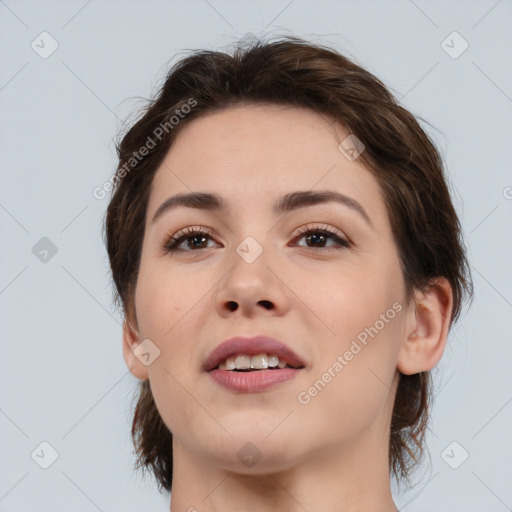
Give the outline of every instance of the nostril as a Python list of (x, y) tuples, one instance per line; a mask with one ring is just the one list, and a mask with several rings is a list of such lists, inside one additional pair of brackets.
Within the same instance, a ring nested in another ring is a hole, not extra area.
[(273, 305), (272, 302), (265, 300), (263, 300), (258, 303), (261, 304), (267, 309), (272, 309)]
[(237, 303), (233, 301), (229, 301), (228, 304), (228, 309), (231, 311), (235, 311), (237, 308)]

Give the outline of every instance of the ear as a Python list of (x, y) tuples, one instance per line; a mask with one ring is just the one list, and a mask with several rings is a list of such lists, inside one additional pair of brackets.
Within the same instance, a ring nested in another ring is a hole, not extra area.
[(425, 290), (416, 292), (408, 307), (405, 325), (406, 329), (404, 340), (399, 351), (397, 367), (400, 372), (407, 375), (411, 375), (424, 371), (428, 371), (435, 367), (441, 358), (444, 351), (449, 330), (453, 305), (453, 294), (451, 286), (446, 278), (436, 278)]
[(140, 380), (144, 380), (148, 379), (148, 368), (134, 355), (134, 350), (141, 341), (139, 332), (137, 327), (133, 327), (133, 323), (137, 324), (135, 314), (131, 312), (127, 315), (126, 315), (123, 326), (123, 339), (122, 344), (124, 360), (131, 373)]

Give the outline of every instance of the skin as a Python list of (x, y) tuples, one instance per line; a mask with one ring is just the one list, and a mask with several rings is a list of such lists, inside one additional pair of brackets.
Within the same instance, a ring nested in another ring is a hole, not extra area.
[[(155, 176), (149, 204), (133, 313), (126, 320), (123, 335), (123, 352), (127, 366), (139, 380), (149, 379), (158, 410), (173, 435), (174, 467), (171, 511), (327, 511), (396, 511), (391, 493), (388, 460), (390, 422), (399, 373), (411, 374), (432, 369), (439, 362), (445, 346), (453, 300), (450, 287), (444, 278), (406, 302), (398, 254), (378, 181), (356, 160), (350, 162), (337, 146), (349, 133), (343, 126), (306, 109), (272, 105), (245, 105), (210, 114), (185, 125)], [(266, 334), (281, 340), (301, 356), (307, 365), (292, 379), (263, 392), (242, 395), (222, 388), (200, 367), (213, 349), (231, 336)], [(274, 216), (270, 205), (284, 194), (301, 190), (328, 190), (340, 192), (360, 202), (371, 220), (371, 227), (357, 211), (334, 202), (310, 206)], [(397, 302), (402, 308), (359, 352), (307, 404), (299, 403), (298, 394), (307, 390), (343, 355), (366, 327), (372, 326)], [(229, 204), (225, 211), (212, 212), (183, 207), (164, 213), (154, 224), (150, 222), (159, 205), (175, 193), (216, 192)], [(193, 238), (181, 243), (181, 251), (168, 253), (164, 248), (170, 236), (189, 226), (209, 228), (213, 235), (202, 245)], [(330, 228), (353, 244), (347, 249), (330, 236), (322, 243), (297, 231), (304, 226)], [(147, 337), (160, 349), (160, 355), (147, 367), (134, 354), (133, 349)], [(252, 264), (241, 258), (235, 248), (249, 235), (264, 249)], [(249, 468), (236, 454), (248, 441), (254, 444), (262, 457)]]

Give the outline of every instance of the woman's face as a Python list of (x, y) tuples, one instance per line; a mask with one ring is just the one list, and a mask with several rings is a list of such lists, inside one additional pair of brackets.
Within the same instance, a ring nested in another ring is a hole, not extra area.
[[(134, 360), (134, 374), (149, 381), (158, 410), (174, 437), (175, 455), (187, 453), (222, 468), (248, 473), (288, 469), (301, 462), (346, 456), (353, 468), (375, 459), (377, 449), (386, 463), (391, 415), (398, 377), (397, 358), (405, 330), (404, 288), (398, 256), (383, 198), (375, 178), (358, 162), (357, 153), (343, 152), (337, 147), (349, 134), (344, 128), (309, 110), (271, 105), (247, 106), (222, 111), (197, 119), (183, 129), (156, 174), (148, 206), (144, 240), (135, 297), (136, 323), (141, 340), (152, 340), (145, 365)], [(245, 392), (222, 387), (203, 366), (210, 353), (224, 341), (235, 336), (267, 335), (281, 341), (301, 358), (305, 367), (293, 373), (293, 377), (261, 391)], [(225, 206), (214, 210), (180, 205), (164, 211), (153, 220), (158, 207), (173, 195), (199, 193), (220, 195)], [(317, 193), (321, 191), (334, 192), (348, 198), (343, 201), (288, 201), (289, 209), (276, 211), (272, 207), (288, 195)], [(171, 238), (184, 235), (172, 251), (165, 249)], [(190, 227), (204, 233), (195, 236)]]

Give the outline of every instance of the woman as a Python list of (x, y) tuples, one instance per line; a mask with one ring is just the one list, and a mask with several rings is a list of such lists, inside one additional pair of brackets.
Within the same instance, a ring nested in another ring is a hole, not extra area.
[(200, 50), (174, 65), (157, 96), (118, 144), (119, 164), (104, 225), (117, 302), (124, 312), (123, 351), (127, 367), (142, 382), (131, 428), (139, 467), (151, 469), (161, 488), (171, 491), (171, 511), (293, 510), (396, 511), (390, 488), (390, 474), (407, 481), (422, 457), (431, 391), (430, 372), (442, 357), (451, 323), (458, 317), (464, 297), (471, 294), (471, 282), (459, 224), (446, 184), (439, 153), (413, 116), (400, 106), (377, 78), (332, 49), (291, 37), (236, 49), (234, 55)]

